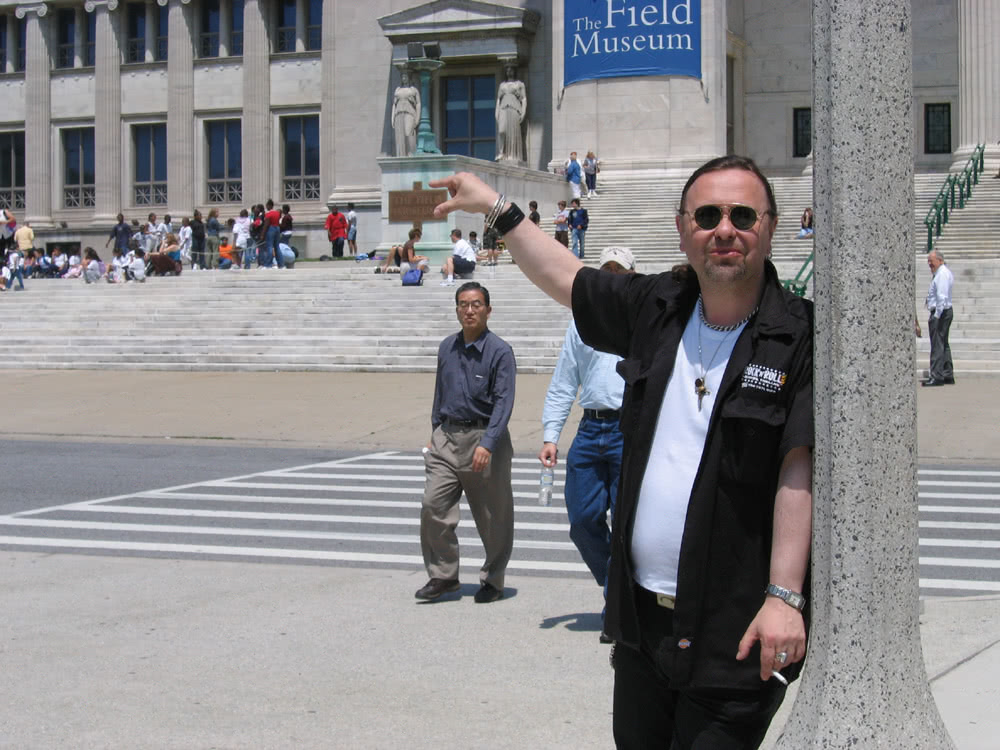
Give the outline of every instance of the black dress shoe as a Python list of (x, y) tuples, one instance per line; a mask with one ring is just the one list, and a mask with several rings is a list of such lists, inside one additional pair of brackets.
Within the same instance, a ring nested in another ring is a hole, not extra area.
[(922, 382), (922, 386), (943, 386), (945, 382), (939, 381), (931, 378)]
[(953, 377), (949, 378), (944, 378), (941, 382), (946, 385), (951, 385), (955, 384), (955, 381)]
[(447, 579), (431, 578), (426, 584), (415, 593), (415, 598), (426, 600), (433, 600), (447, 593), (459, 590), (460, 584), (458, 579)]
[(473, 600), (477, 603), (490, 603), (498, 600), (503, 597), (503, 591), (488, 583), (483, 583), (481, 587), (476, 593)]
[(599, 636), (599, 642), (602, 644), (611, 644), (615, 641), (608, 635), (602, 631)]

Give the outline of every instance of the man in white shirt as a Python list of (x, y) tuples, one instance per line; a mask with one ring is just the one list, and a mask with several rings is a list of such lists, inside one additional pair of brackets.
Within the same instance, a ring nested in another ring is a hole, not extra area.
[(928, 330), (931, 342), (929, 378), (922, 382), (922, 386), (940, 386), (955, 383), (952, 359), (948, 337), (953, 316), (952, 299), (953, 274), (944, 262), (943, 256), (938, 250), (932, 250), (928, 255), (928, 265), (932, 274), (932, 278), (926, 300), (926, 306), (929, 311)]
[(447, 258), (441, 268), (441, 273), (447, 278), (440, 284), (444, 286), (454, 285), (454, 275), (470, 274), (475, 270), (476, 262), (476, 254), (469, 242), (463, 239), (461, 230), (455, 228), (450, 235), (453, 243), (453, 253), (451, 257)]

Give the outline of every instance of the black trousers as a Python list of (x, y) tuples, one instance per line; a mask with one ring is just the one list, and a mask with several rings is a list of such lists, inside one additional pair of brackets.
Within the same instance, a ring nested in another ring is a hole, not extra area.
[[(613, 729), (616, 747), (621, 750), (754, 750), (762, 742), (772, 719), (785, 696), (785, 687), (776, 680), (762, 683), (760, 690), (720, 689), (671, 689), (666, 675), (672, 655), (672, 611), (656, 604), (654, 595), (639, 588), (640, 650), (616, 643), (614, 655), (615, 676)], [(734, 657), (738, 644), (731, 645)]]
[(949, 333), (954, 311), (950, 308), (943, 311), (939, 319), (931, 314), (928, 321), (928, 330), (931, 344), (929, 377), (938, 381), (950, 380), (954, 378), (953, 365), (949, 341)]

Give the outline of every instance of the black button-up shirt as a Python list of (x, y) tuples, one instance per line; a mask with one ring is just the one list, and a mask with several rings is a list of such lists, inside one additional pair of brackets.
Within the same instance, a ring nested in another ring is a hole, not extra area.
[(456, 420), (488, 420), (488, 425), (479, 445), (493, 453), (497, 442), (507, 427), (513, 408), (515, 392), (516, 364), (512, 349), (505, 341), (487, 329), (472, 343), (466, 344), (462, 332), (446, 337), (439, 347), (434, 399), (432, 410), (432, 427), (436, 427), (448, 418)]
[[(710, 420), (701, 459), (691, 493), (682, 537), (673, 625), (673, 668), (669, 676), (672, 687), (759, 688), (759, 658), (734, 659), (740, 639), (762, 604), (769, 575), (774, 502), (780, 468), (785, 455), (795, 447), (813, 447), (812, 350), (813, 304), (781, 289), (773, 264), (766, 262), (766, 281), (758, 311), (740, 334), (726, 368)], [(585, 344), (624, 357), (618, 368), (626, 382), (621, 421), (624, 443), (623, 465), (614, 524), (605, 631), (617, 640), (638, 647), (639, 633), (630, 549), (637, 504), (661, 406), (684, 329), (695, 308), (699, 292), (696, 274), (616, 275), (585, 268), (578, 272), (572, 290), (572, 306), (577, 327)], [(784, 671), (796, 676), (799, 664)]]

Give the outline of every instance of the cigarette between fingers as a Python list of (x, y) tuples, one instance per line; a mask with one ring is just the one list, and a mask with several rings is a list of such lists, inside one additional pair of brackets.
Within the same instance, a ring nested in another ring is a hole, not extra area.
[(773, 678), (777, 679), (780, 682), (785, 686), (788, 686), (789, 684), (788, 680), (779, 672), (773, 669), (771, 672)]

